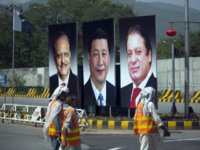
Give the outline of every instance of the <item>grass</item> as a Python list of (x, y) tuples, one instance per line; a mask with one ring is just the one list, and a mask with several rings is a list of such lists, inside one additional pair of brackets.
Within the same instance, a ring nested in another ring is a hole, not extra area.
[(90, 119), (93, 120), (98, 120), (111, 121), (134, 121), (132, 116), (132, 118), (130, 118), (123, 116), (117, 116), (115, 117), (111, 116), (111, 118), (107, 116), (102, 116), (90, 117), (88, 116), (89, 121)]
[[(186, 118), (184, 113), (178, 113), (174, 114), (170, 113), (158, 113), (162, 121), (200, 121), (200, 114), (196, 113), (194, 115), (192, 118)], [(111, 116), (111, 118), (107, 116), (103, 116), (89, 117), (88, 115), (88, 119), (95, 120), (115, 121), (134, 121), (133, 116), (129, 118), (125, 116), (114, 116), (116, 117)]]

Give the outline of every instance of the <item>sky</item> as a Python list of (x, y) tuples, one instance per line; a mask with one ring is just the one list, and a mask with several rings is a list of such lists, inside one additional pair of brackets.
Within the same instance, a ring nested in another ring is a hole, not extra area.
[[(135, 1), (149, 2), (159, 2), (168, 3), (180, 6), (185, 6), (185, 0), (137, 0)], [(189, 0), (189, 7), (196, 9), (200, 11), (200, 0)]]
[[(168, 3), (176, 5), (183, 6), (185, 5), (185, 0), (137, 0), (135, 1), (150, 2), (161, 2)], [(196, 9), (200, 11), (200, 0), (189, 0), (189, 7)], [(9, 2), (16, 2), (23, 3), (28, 1), (30, 0), (0, 0), (0, 4), (7, 4)]]

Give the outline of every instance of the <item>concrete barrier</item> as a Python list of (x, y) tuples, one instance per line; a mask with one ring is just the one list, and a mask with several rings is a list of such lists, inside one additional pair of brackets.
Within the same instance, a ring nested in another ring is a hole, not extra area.
[[(133, 130), (134, 122), (135, 121), (111, 121), (95, 120), (89, 120), (90, 127), (88, 128), (91, 129), (114, 129), (129, 130)], [(165, 127), (169, 130), (199, 130), (200, 128), (200, 121), (163, 121)]]

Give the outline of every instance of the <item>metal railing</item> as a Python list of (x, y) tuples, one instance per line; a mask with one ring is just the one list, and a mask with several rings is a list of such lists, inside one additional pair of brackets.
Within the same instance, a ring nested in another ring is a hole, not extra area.
[[(19, 121), (24, 122), (35, 123), (35, 126), (37, 126), (37, 124), (43, 124), (44, 126), (45, 120), (45, 115), (44, 110), (47, 110), (47, 107), (41, 106), (28, 105), (14, 104), (9, 104), (5, 103), (7, 104), (3, 104), (0, 110), (0, 119), (2, 119), (2, 124), (4, 121), (5, 120), (11, 120), (14, 124), (14, 121)], [(90, 126), (87, 115), (86, 111), (83, 109), (76, 109), (77, 113), (79, 120), (78, 118), (79, 127), (90, 127)], [(32, 115), (29, 115), (29, 112), (31, 109), (35, 111), (32, 111)], [(63, 108), (65, 113), (67, 108)], [(16, 110), (18, 109), (19, 106), (20, 108), (20, 110)]]

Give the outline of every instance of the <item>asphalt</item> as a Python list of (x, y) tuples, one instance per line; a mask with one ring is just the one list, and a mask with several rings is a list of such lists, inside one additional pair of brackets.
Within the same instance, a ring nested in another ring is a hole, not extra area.
[[(41, 106), (46, 106), (44, 107), (48, 106), (49, 100), (48, 102), (48, 98), (34, 98), (14, 97), (14, 104), (30, 105)], [(166, 113), (171, 112), (172, 102), (158, 102), (158, 109), (159, 113)], [(190, 103), (189, 106), (192, 107), (195, 113), (200, 113), (200, 103)], [(183, 112), (184, 114), (185, 107), (184, 103), (176, 103), (177, 112)], [(6, 103), (12, 103), (12, 97), (6, 97)], [(4, 100), (5, 98), (4, 97), (0, 97), (0, 105), (2, 105), (3, 104), (5, 100)], [(64, 103), (64, 107), (67, 107), (66, 103), (65, 105)]]
[[(9, 150), (14, 150), (18, 149), (23, 150), (38, 150), (36, 149), (51, 150), (52, 148), (50, 142), (44, 142), (43, 134), (42, 130), (42, 126), (35, 127), (29, 124), (17, 123), (12, 124), (12, 123), (8, 121), (4, 123), (0, 123), (0, 149)], [(82, 150), (124, 150), (139, 149), (140, 145), (136, 135), (134, 135), (132, 130), (120, 130), (100, 129), (102, 130), (94, 129), (86, 129), (85, 131), (81, 131), (81, 137), (82, 145), (81, 143)], [(178, 149), (185, 150), (200, 150), (200, 130), (170, 130), (172, 136), (164, 138), (164, 142), (158, 147), (158, 150), (180, 150)], [(163, 134), (163, 131), (160, 131), (161, 138)]]

